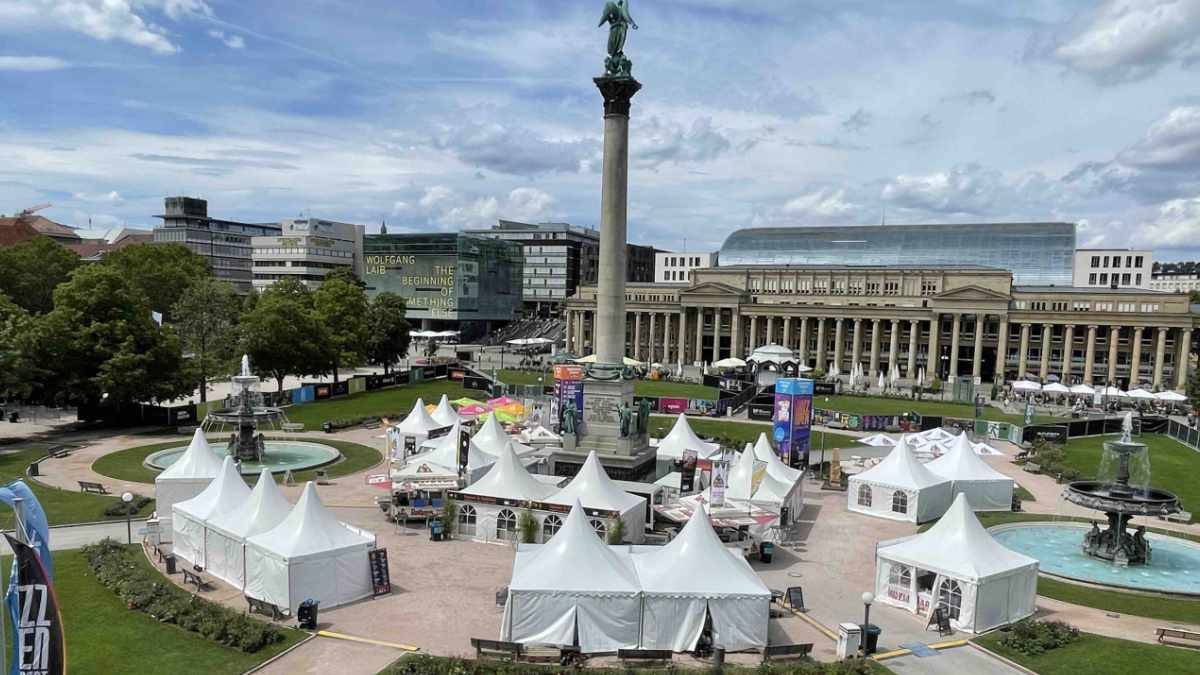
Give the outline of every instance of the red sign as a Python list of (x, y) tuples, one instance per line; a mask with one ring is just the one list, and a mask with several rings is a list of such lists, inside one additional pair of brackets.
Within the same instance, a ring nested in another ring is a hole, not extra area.
[(584, 379), (585, 371), (585, 367), (578, 365), (561, 364), (554, 366), (553, 372), (555, 380), (580, 380)]
[(689, 403), (688, 399), (674, 398), (659, 398), (659, 411), (663, 413), (672, 414), (686, 413), (689, 407)]

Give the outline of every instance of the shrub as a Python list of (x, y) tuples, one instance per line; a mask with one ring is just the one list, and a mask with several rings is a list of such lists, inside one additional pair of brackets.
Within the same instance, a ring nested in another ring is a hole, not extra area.
[(518, 519), (518, 526), (521, 543), (532, 544), (537, 542), (538, 532), (540, 528), (539, 522), (530, 510), (523, 510)]
[(106, 539), (97, 544), (85, 546), (82, 551), (92, 571), (100, 583), (117, 594), (129, 609), (142, 611), (161, 622), (174, 624), (185, 630), (197, 633), (209, 640), (250, 653), (284, 639), (282, 631), (274, 626), (251, 619), (236, 611), (189, 594), (142, 565), (127, 548), (110, 539)]
[(1079, 630), (1065, 623), (1057, 621), (1040, 621), (1028, 619), (1016, 623), (1000, 642), (1002, 646), (1029, 656), (1037, 656), (1047, 651), (1067, 645), (1079, 637)]
[(140, 495), (134, 494), (133, 499), (128, 505), (121, 501), (117, 501), (105, 509), (105, 515), (109, 517), (127, 515), (135, 515), (144, 507), (152, 501), (151, 498)]
[[(579, 671), (560, 667), (487, 660), (469, 660), (420, 654), (403, 657), (382, 671), (381, 675), (517, 675), (574, 673)], [(756, 667), (726, 667), (726, 673), (753, 673), (761, 675), (870, 675), (875, 672), (864, 660), (854, 658), (834, 663), (819, 663), (811, 661), (804, 661), (785, 663), (766, 663)], [(661, 672), (677, 672), (675, 667)], [(605, 673), (618, 671), (604, 669)], [(627, 670), (619, 672), (635, 672)]]
[(624, 521), (620, 518), (616, 518), (609, 529), (607, 539), (607, 543), (611, 545), (616, 545), (621, 544), (624, 537), (626, 527)]
[(444, 535), (448, 538), (452, 538), (456, 530), (457, 525), (458, 507), (458, 501), (450, 499), (444, 499), (441, 518), (443, 526)]
[(932, 393), (938, 393), (941, 391), (943, 384), (940, 378), (934, 377), (931, 381), (929, 385), (928, 390)]

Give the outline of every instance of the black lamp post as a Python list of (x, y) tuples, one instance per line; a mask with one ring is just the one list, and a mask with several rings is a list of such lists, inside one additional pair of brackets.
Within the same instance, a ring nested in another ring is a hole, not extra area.
[(862, 637), (863, 653), (867, 657), (870, 653), (867, 646), (867, 632), (870, 625), (869, 618), (870, 609), (874, 599), (874, 595), (868, 591), (862, 594), (861, 598), (864, 604), (864, 621), (862, 629)]
[(127, 491), (121, 494), (121, 501), (124, 503), (125, 507), (127, 526), (127, 544), (132, 544), (131, 525), (131, 508), (130, 508), (133, 497), (132, 493)]

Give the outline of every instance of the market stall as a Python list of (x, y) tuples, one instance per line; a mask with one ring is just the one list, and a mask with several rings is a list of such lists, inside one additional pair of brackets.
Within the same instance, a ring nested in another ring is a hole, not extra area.
[(234, 509), (216, 515), (208, 521), (207, 559), (207, 571), (238, 589), (244, 589), (246, 580), (245, 549), (247, 539), (251, 537), (273, 529), (287, 516), (292, 507), (279, 488), (268, 469), (263, 469), (254, 488), (247, 499)]
[(975, 511), (1011, 511), (1015, 484), (1012, 479), (994, 469), (981, 459), (964, 432), (950, 442), (946, 453), (924, 466), (934, 474), (951, 481), (954, 493), (964, 494)]
[(217, 475), (204, 490), (191, 499), (176, 503), (172, 506), (173, 554), (191, 564), (203, 568), (208, 566), (206, 553), (208, 534), (208, 520), (239, 507), (249, 496), (250, 491), (237, 469), (232, 457), (226, 456)]
[[(646, 499), (621, 490), (606, 473), (596, 454), (592, 450), (578, 472), (565, 487), (543, 500), (547, 503), (570, 507), (578, 500), (586, 509), (605, 511), (622, 520), (623, 539), (636, 544), (643, 542), (645, 530)], [(597, 531), (607, 536), (608, 528), (615, 526), (609, 519), (592, 518), (593, 524)]]
[(918, 461), (911, 450), (908, 437), (903, 435), (897, 444), (885, 458), (877, 464), (848, 478), (848, 510), (878, 517), (921, 523), (940, 518), (953, 500), (953, 490), (951, 481), (936, 475)]

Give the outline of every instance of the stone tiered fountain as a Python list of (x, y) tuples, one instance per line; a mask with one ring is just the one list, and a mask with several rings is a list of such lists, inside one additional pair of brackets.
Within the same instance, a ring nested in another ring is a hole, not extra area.
[(210, 412), (205, 421), (205, 427), (210, 428), (215, 425), (234, 427), (228, 442), (228, 454), (241, 462), (262, 463), (265, 449), (264, 436), (259, 429), (274, 428), (287, 420), (280, 408), (264, 405), (262, 393), (259, 388), (262, 379), (251, 373), (248, 355), (243, 355), (240, 373), (231, 378), (232, 388), (227, 407)]

